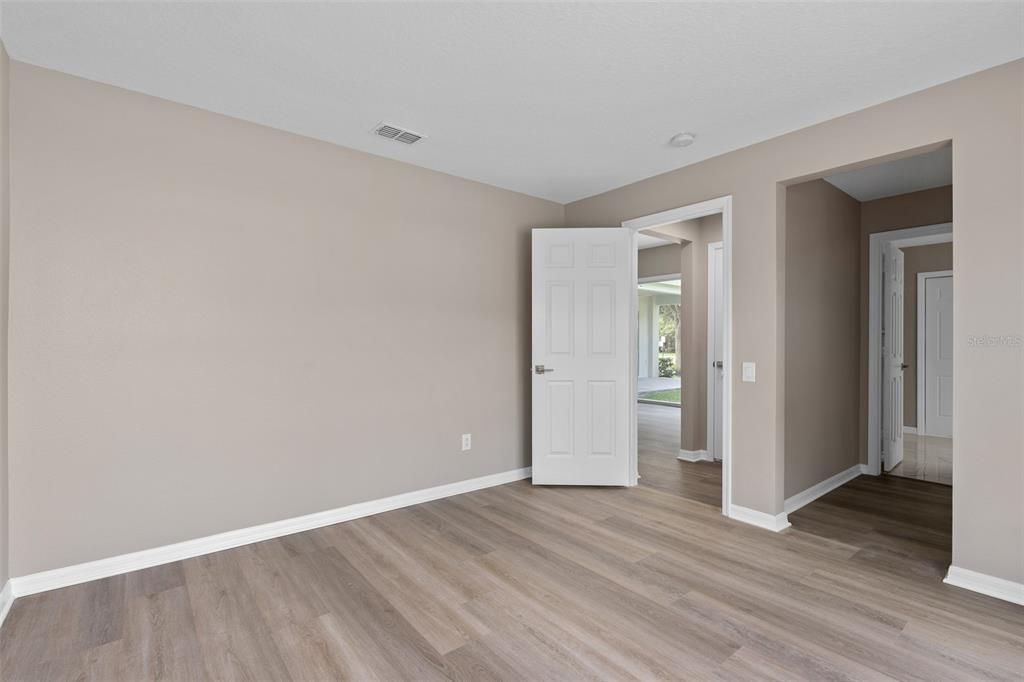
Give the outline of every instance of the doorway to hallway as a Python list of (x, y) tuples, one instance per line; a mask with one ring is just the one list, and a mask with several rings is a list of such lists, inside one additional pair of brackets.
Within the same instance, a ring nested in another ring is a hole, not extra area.
[[(731, 238), (731, 199), (726, 197), (626, 221), (622, 224), (637, 231), (638, 254), (637, 413), (638, 472), (641, 478), (654, 477), (657, 485), (663, 485), (730, 514), (729, 404), (728, 360), (730, 344), (729, 297)], [(672, 380), (668, 401), (650, 402), (659, 387), (651, 384)], [(672, 300), (660, 301), (667, 285), (673, 286)]]

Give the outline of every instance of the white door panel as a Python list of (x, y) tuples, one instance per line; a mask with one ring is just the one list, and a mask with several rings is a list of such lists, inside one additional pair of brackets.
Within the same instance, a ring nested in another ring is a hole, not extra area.
[(630, 299), (634, 294), (635, 253), (632, 230), (621, 228), (533, 229), (532, 364), (533, 484), (590, 485), (627, 485), (629, 481), (631, 399), (630, 335), (633, 330)]
[(573, 437), (575, 418), (575, 413), (573, 407), (573, 386), (571, 381), (548, 381), (545, 386), (547, 405), (548, 441), (547, 446), (549, 454), (553, 456), (571, 456), (573, 452)]
[(899, 248), (888, 245), (884, 254), (882, 336), (883, 380), (882, 410), (883, 444), (882, 453), (884, 471), (890, 471), (903, 461), (903, 404), (904, 344), (904, 254)]
[(588, 401), (588, 424), (585, 432), (590, 436), (589, 454), (593, 456), (614, 456), (616, 452), (615, 424), (616, 399), (615, 401), (616, 381), (588, 381), (587, 385)]
[(918, 426), (923, 434), (935, 436), (952, 437), (953, 361), (952, 356), (953, 329), (952, 324), (953, 276), (925, 277), (924, 291), (918, 293), (925, 296), (924, 311), (924, 389), (918, 399), (924, 401), (924, 424)]

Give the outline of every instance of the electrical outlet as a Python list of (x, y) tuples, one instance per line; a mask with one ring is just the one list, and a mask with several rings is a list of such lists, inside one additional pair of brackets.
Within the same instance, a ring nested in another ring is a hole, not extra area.
[(471, 450), (472, 444), (472, 435), (467, 433), (468, 434), (462, 434), (462, 451), (467, 451)]

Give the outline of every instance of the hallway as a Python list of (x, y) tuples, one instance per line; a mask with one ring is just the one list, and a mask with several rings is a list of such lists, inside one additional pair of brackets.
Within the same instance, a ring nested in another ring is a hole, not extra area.
[(687, 462), (678, 460), (681, 424), (679, 408), (661, 405), (637, 403), (638, 433), (638, 460), (641, 486), (646, 486), (665, 492), (670, 492), (721, 509), (721, 462)]
[[(861, 476), (788, 516), (793, 529), (803, 537), (813, 536), (827, 543), (848, 548), (850, 562), (884, 572), (891, 571), (904, 578), (919, 577), (941, 580), (951, 561), (952, 487), (898, 476)], [(664, 406), (638, 404), (638, 445), (640, 485), (721, 509), (721, 463), (680, 461), (677, 457), (679, 449), (679, 409)]]

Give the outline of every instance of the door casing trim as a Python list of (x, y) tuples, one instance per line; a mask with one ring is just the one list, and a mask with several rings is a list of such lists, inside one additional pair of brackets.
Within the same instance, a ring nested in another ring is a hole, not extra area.
[[(722, 488), (722, 512), (726, 517), (730, 515), (732, 495), (732, 385), (733, 348), (732, 343), (732, 212), (732, 195), (728, 195), (624, 221), (621, 226), (632, 229), (631, 237), (633, 252), (632, 266), (634, 286), (637, 282), (637, 246), (636, 233), (641, 230), (718, 214), (722, 215), (723, 268), (724, 324), (723, 348), (726, 361), (723, 370), (723, 399)], [(630, 485), (636, 485), (639, 479), (637, 449), (637, 415), (636, 411), (638, 348), (637, 350), (638, 314), (636, 298), (634, 295), (631, 305), (630, 317), (632, 328), (630, 338), (631, 388), (634, 399), (631, 403), (630, 432)]]

